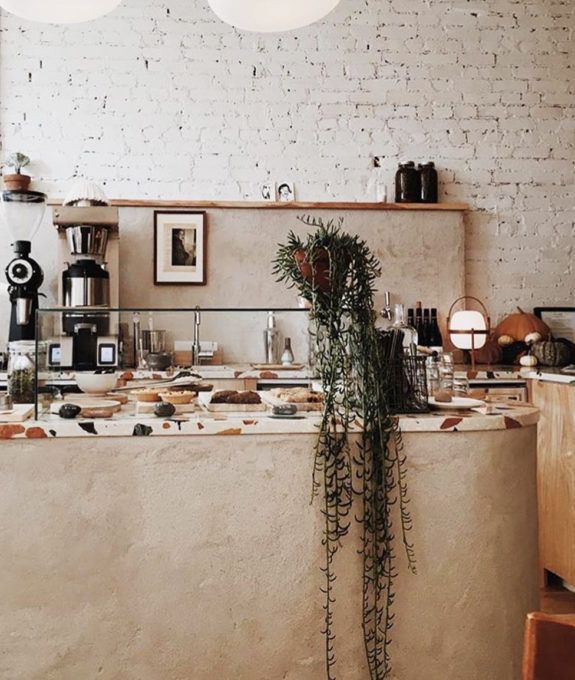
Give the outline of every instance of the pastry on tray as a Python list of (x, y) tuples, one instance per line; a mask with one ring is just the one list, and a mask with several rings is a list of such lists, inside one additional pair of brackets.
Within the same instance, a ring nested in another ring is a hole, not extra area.
[(216, 404), (220, 404), (229, 403), (228, 400), (231, 396), (238, 394), (238, 392), (234, 390), (222, 390), (214, 393), (211, 398), (211, 403)]
[(132, 394), (135, 395), (137, 402), (156, 402), (160, 401), (159, 390), (152, 388), (144, 388), (140, 389), (132, 390)]
[(189, 404), (193, 399), (196, 393), (189, 391), (166, 391), (159, 394), (162, 401), (177, 405)]
[(323, 403), (323, 395), (319, 392), (303, 387), (297, 387), (293, 388), (276, 388), (271, 390), (270, 393), (279, 400), (289, 403), (302, 404), (319, 404)]
[(240, 404), (261, 404), (261, 397), (256, 392), (250, 391), (243, 391), (230, 396), (227, 403)]
[(224, 391), (219, 391), (214, 393), (211, 399), (211, 404), (261, 404), (261, 397), (256, 392), (250, 391), (245, 391), (241, 392), (232, 390), (226, 390)]

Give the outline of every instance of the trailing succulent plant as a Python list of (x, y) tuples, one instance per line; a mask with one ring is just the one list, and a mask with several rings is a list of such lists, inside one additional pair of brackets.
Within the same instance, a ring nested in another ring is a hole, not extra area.
[[(342, 221), (324, 223), (320, 218), (302, 217), (301, 221), (316, 230), (303, 240), (290, 231), (286, 244), (280, 246), (274, 263), (274, 272), (279, 282), (285, 283), (311, 302), (310, 323), (317, 369), (323, 385), (325, 406), (315, 449), (313, 495), (321, 497), (325, 524), (322, 544), (325, 550), (324, 581), (325, 640), (327, 680), (336, 680), (335, 607), (335, 557), (350, 529), (353, 515), (361, 525), (363, 568), (363, 596), (362, 613), (364, 642), (371, 680), (383, 680), (391, 672), (390, 633), (393, 622), (394, 579), (397, 573), (396, 560), (397, 535), (403, 544), (410, 571), (416, 572), (414, 550), (409, 538), (412, 521), (408, 507), (405, 455), (397, 419), (390, 415), (381, 376), (385, 375), (381, 345), (375, 325), (374, 296), (375, 282), (381, 274), (380, 264), (363, 240), (342, 231)], [(394, 511), (398, 506), (399, 529)]]

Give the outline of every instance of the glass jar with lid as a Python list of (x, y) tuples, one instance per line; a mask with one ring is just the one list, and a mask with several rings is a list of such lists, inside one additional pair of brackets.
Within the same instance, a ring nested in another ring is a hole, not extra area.
[(35, 341), (26, 340), (9, 342), (8, 375), (8, 393), (14, 403), (34, 403), (36, 398), (36, 345)]

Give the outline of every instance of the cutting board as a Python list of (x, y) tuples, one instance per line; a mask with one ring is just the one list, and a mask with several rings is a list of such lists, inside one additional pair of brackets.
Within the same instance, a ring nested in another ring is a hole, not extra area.
[[(121, 410), (122, 406), (118, 401), (102, 399), (86, 398), (78, 398), (77, 394), (75, 399), (65, 402), (75, 404), (81, 408), (81, 416), (87, 418), (109, 418)], [(52, 403), (50, 407), (50, 412), (59, 416), (59, 410), (63, 403), (58, 401)]]
[(21, 422), (26, 420), (31, 417), (34, 411), (34, 404), (14, 404), (13, 409), (9, 411), (5, 410), (0, 410), (0, 422)]
[(204, 408), (211, 412), (230, 413), (259, 412), (268, 410), (267, 404), (263, 401), (259, 404), (229, 404), (225, 403), (219, 404), (214, 404), (210, 403), (212, 393), (198, 393), (198, 401), (201, 405)]
[(267, 391), (262, 391), (260, 394), (263, 400), (272, 406), (285, 406), (287, 405), (296, 406), (298, 411), (307, 412), (311, 412), (313, 411), (318, 412), (323, 410), (324, 406), (322, 402), (319, 403), (315, 402), (290, 402), (280, 399), (274, 395)]
[(127, 404), (129, 400), (129, 396), (125, 394), (109, 393), (101, 395), (93, 395), (85, 393), (69, 393), (64, 395), (64, 401), (74, 403), (80, 399), (85, 400), (89, 400), (94, 402), (100, 399), (108, 401), (116, 401), (123, 405)]
[(265, 371), (267, 370), (272, 371), (299, 371), (305, 368), (305, 364), (293, 364), (289, 365), (279, 364), (252, 364), (252, 368), (256, 370)]

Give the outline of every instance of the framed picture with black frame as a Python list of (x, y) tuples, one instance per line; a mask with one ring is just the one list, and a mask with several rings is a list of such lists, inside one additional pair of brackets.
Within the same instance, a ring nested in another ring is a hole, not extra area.
[(207, 236), (206, 213), (202, 211), (154, 211), (154, 285), (205, 285), (207, 281)]
[(547, 324), (551, 330), (552, 334), (554, 338), (564, 338), (575, 343), (575, 307), (563, 307), (559, 306), (555, 307), (550, 306), (548, 307), (534, 307), (534, 314)]

